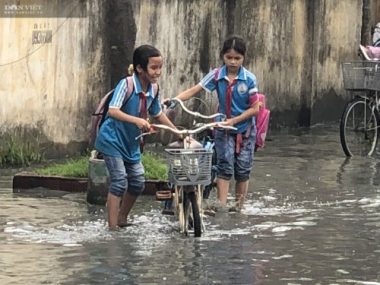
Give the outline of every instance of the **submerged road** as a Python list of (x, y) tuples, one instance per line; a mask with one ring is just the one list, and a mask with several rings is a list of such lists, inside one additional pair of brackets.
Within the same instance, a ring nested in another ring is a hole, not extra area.
[(106, 227), (104, 208), (85, 204), (85, 194), (70, 194), (18, 195), (12, 194), (11, 185), (12, 171), (3, 171), (0, 180), (0, 284), (343, 284), (380, 284), (380, 160), (378, 155), (372, 158), (345, 159), (339, 143), (338, 126), (319, 126), (304, 130), (270, 134), (267, 148), (257, 153), (254, 172), (252, 176), (246, 208), (239, 214), (217, 213), (215, 217), (206, 217), (207, 231), (201, 239), (183, 237), (178, 232), (178, 225), (173, 217), (161, 215), (161, 204), (148, 196), (141, 197), (132, 212), (133, 225), (119, 232), (109, 232)]

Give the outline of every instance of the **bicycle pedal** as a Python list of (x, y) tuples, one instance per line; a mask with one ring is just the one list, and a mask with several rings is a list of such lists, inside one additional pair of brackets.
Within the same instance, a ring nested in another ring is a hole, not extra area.
[(156, 191), (156, 200), (161, 201), (171, 200), (172, 198), (172, 191), (170, 190), (158, 190), (160, 191)]

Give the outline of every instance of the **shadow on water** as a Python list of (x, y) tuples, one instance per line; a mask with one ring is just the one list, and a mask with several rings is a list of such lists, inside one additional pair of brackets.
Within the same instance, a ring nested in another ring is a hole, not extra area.
[(0, 179), (0, 284), (34, 284), (49, 283), (72, 284), (288, 284), (380, 284), (380, 210), (379, 157), (346, 159), (340, 148), (337, 126), (318, 126), (307, 130), (272, 134), (266, 148), (256, 154), (255, 166), (245, 209), (240, 214), (217, 213), (215, 217), (206, 217), (207, 231), (200, 239), (182, 237), (178, 232), (178, 225), (172, 216), (161, 215), (160, 204), (151, 197), (140, 197), (132, 214), (133, 225), (119, 232), (109, 232), (106, 227), (104, 207), (87, 205), (84, 194), (53, 193), (41, 195), (41, 191), (27, 196), (11, 194), (10, 183), (11, 175), (3, 175)]

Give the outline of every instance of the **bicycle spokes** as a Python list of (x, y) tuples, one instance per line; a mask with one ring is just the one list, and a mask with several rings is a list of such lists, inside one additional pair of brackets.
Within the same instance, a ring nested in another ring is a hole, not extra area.
[(378, 124), (377, 111), (368, 99), (366, 98), (357, 97), (348, 103), (342, 116), (340, 128), (340, 136), (343, 149), (347, 156), (370, 156), (374, 151), (377, 143), (378, 133)]

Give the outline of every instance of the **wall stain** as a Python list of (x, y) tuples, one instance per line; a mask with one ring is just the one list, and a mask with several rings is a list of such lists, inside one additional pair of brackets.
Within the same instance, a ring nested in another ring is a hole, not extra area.
[[(128, 64), (132, 62), (132, 54), (137, 42), (155, 44), (163, 53), (165, 64), (160, 83), (166, 96), (174, 96), (184, 89), (197, 83), (211, 68), (220, 65), (219, 51), (226, 34), (239, 34), (246, 39), (248, 50), (244, 65), (257, 76), (260, 91), (267, 95), (268, 105), (272, 112), (271, 126), (308, 126), (314, 123), (337, 120), (348, 96), (342, 87), (341, 62), (356, 59), (357, 46), (364, 37), (364, 31), (368, 34), (368, 27), (379, 19), (379, 0), (314, 0), (267, 1), (253, 0), (184, 1), (176, 0), (121, 0), (99, 1), (83, 0), (81, 8), (89, 15), (81, 22), (67, 20), (58, 34), (53, 35), (53, 46), (42, 53), (33, 54), (35, 61), (24, 61), (8, 67), (1, 67), (4, 82), (10, 81), (10, 74), (24, 83), (23, 89), (15, 85), (2, 84), (0, 88), (1, 95), (5, 94), (0, 107), (1, 133), (10, 133), (19, 126), (28, 131), (36, 127), (42, 140), (57, 152), (65, 148), (53, 147), (59, 144), (81, 148), (87, 139), (86, 128), (90, 120), (90, 115), (101, 97), (125, 75)], [(10, 27), (14, 26), (15, 41), (23, 42), (29, 33), (21, 19), (3, 19)], [(0, 53), (9, 52), (9, 45), (2, 45)], [(16, 105), (10, 96), (20, 98)], [(17, 52), (23, 54), (21, 47)], [(45, 62), (47, 54), (50, 59)]]
[(111, 86), (113, 89), (119, 80), (127, 75), (127, 69), (129, 64), (133, 62), (132, 57), (133, 51), (135, 47), (136, 35), (137, 28), (134, 19), (134, 11), (130, 1), (122, 0), (111, 0), (107, 16), (108, 23), (107, 30), (107, 39), (108, 43), (106, 48), (109, 52), (111, 68), (110, 67), (111, 75)]

